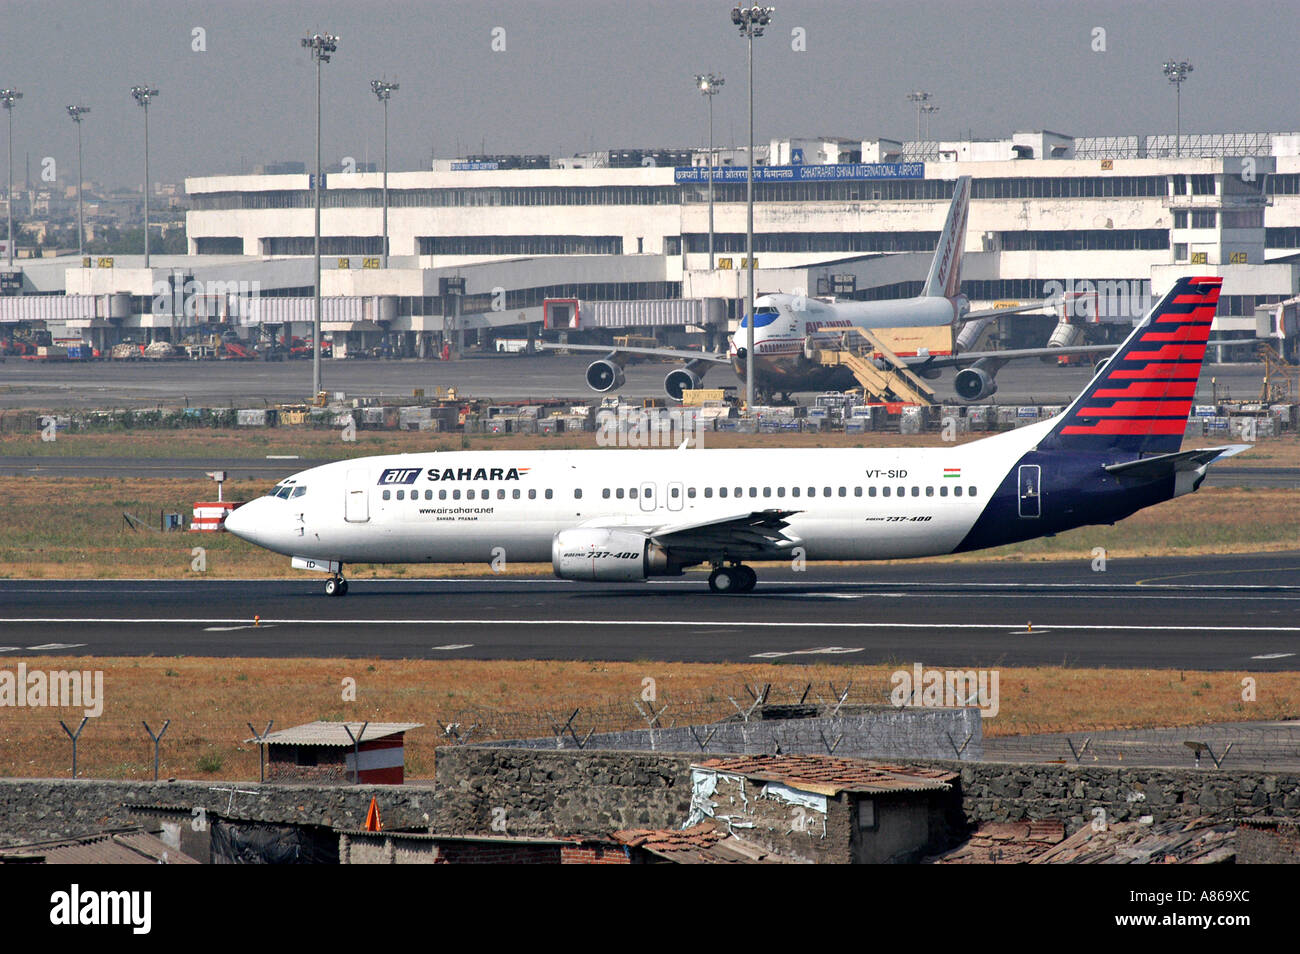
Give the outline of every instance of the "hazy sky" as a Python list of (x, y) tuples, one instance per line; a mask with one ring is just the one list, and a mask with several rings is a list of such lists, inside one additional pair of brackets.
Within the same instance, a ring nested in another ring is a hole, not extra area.
[[(150, 84), (162, 91), (150, 108), (151, 170), (154, 180), (234, 172), (271, 159), (312, 160), (314, 144), (314, 66), (299, 39), (319, 29), (342, 36), (335, 60), (324, 67), (324, 160), (382, 158), (382, 114), (368, 81), (382, 76), (402, 84), (390, 103), (391, 168), (427, 168), (429, 158), (470, 152), (570, 154), (592, 148), (693, 145), (706, 140), (706, 106), (691, 82), (696, 72), (720, 71), (727, 84), (714, 101), (717, 142), (745, 141), (745, 43), (730, 22), (729, 0), (434, 2), (205, 2), (46, 0), (38, 3), (1, 1), (0, 85), (16, 86), (26, 94), (14, 111), (14, 179), (21, 182), (28, 155), (34, 179), (45, 156), (54, 156), (60, 182), (75, 182), (75, 130), (63, 107), (76, 101), (93, 108), (84, 125), (87, 177), (137, 186), (143, 177), (142, 112), (129, 95), (131, 85)], [(1183, 88), (1184, 132), (1296, 130), (1300, 87), (1292, 77), (1300, 11), (1292, 2), (1132, 2), (897, 0), (888, 3), (777, 0), (775, 22), (756, 44), (756, 140), (782, 135), (912, 138), (916, 114), (905, 93), (918, 87), (934, 94), (933, 137), (1002, 136), (1016, 129), (1048, 128), (1077, 135), (1173, 132), (1174, 92), (1159, 70), (1165, 58), (1188, 59), (1196, 68)], [(192, 51), (194, 29), (205, 30), (206, 52)], [(792, 50), (793, 29), (803, 29), (807, 51)], [(492, 51), (494, 28), (504, 28), (505, 51)], [(1104, 52), (1093, 51), (1095, 28), (1104, 29)]]

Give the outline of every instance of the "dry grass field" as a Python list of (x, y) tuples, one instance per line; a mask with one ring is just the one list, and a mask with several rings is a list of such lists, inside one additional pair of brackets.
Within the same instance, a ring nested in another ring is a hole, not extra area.
[[(268, 660), (263, 659), (45, 657), (25, 659), (28, 669), (96, 669), (104, 672), (104, 713), (87, 724), (79, 742), (79, 773), (91, 777), (141, 779), (152, 777), (152, 747), (140, 721), (157, 731), (166, 719), (173, 720), (162, 743), (160, 777), (256, 780), (259, 757), (247, 724), (284, 728), (316, 719), (420, 722), (426, 726), (407, 734), (407, 772), (412, 779), (432, 778), (436, 747), (449, 741), (440, 724), (456, 721), (474, 742), (490, 740), (494, 730), (520, 729), (527, 735), (547, 735), (550, 714), (562, 723), (576, 707), (581, 709), (573, 724), (579, 733), (642, 725), (631, 701), (641, 697), (645, 677), (653, 677), (665, 724), (684, 724), (683, 713), (724, 717), (736, 713), (727, 696), (748, 702), (743, 686), (772, 683), (774, 699), (797, 697), (808, 682), (822, 698), (834, 698), (830, 686), (853, 685), (850, 702), (888, 702), (891, 672), (911, 662), (867, 667), (515, 661)], [(1225, 672), (1127, 671), (1058, 668), (1000, 669), (1000, 713), (983, 724), (988, 736), (1040, 731), (1138, 727), (1295, 717), (1300, 699), (1300, 673), (1257, 674), (1257, 702), (1242, 703), (1241, 674)], [(6, 708), (0, 721), (0, 777), (66, 777), (70, 772), (70, 744), (57, 721), (77, 727), (81, 710)], [(343, 679), (356, 680), (355, 702), (343, 702)], [(7, 656), (0, 665), (12, 672), (20, 661)], [(524, 713), (522, 721), (512, 721), (507, 713)]]

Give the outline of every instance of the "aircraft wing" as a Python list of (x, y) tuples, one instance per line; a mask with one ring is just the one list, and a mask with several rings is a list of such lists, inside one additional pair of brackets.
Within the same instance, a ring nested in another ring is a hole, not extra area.
[(620, 347), (597, 345), (555, 344), (540, 342), (540, 346), (545, 350), (557, 350), (599, 352), (604, 355), (627, 354), (669, 358), (688, 361), (703, 361), (730, 365), (731, 359), (726, 355), (680, 349), (662, 348)]
[(1014, 307), (999, 309), (992, 309), (968, 313), (961, 318), (961, 322), (964, 323), (1007, 315), (1038, 311), (1060, 304), (1060, 299), (1051, 299), (1036, 301)]
[(662, 525), (649, 531), (649, 535), (654, 542), (672, 551), (683, 553), (698, 551), (704, 553), (715, 553), (721, 550), (736, 558), (766, 556), (783, 556), (802, 541), (782, 532), (788, 525), (786, 518), (799, 511), (772, 509), (742, 513), (702, 522)]
[(908, 357), (906, 361), (911, 369), (932, 369), (952, 367), (963, 367), (977, 363), (991, 371), (995, 371), (1009, 361), (1037, 358), (1083, 355), (1108, 355), (1114, 352), (1119, 345), (1108, 344), (1064, 347), (1049, 347), (981, 352), (965, 352), (954, 355)]

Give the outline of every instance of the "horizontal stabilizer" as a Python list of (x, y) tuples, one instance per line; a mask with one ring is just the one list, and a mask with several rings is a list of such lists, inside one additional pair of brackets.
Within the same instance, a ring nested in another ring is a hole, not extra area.
[(1220, 459), (1235, 455), (1252, 447), (1246, 443), (1219, 447), (1184, 451), (1143, 458), (1121, 463), (1108, 465), (1104, 468), (1111, 474), (1138, 477), (1144, 479), (1155, 479), (1170, 474), (1200, 469)]

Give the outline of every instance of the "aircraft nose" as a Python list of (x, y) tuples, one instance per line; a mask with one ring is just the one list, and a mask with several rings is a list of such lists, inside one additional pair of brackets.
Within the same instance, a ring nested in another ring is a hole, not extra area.
[(257, 535), (256, 531), (259, 524), (257, 513), (260, 507), (264, 506), (264, 498), (258, 498), (231, 511), (226, 517), (223, 524), (225, 530), (244, 540), (255, 543)]

